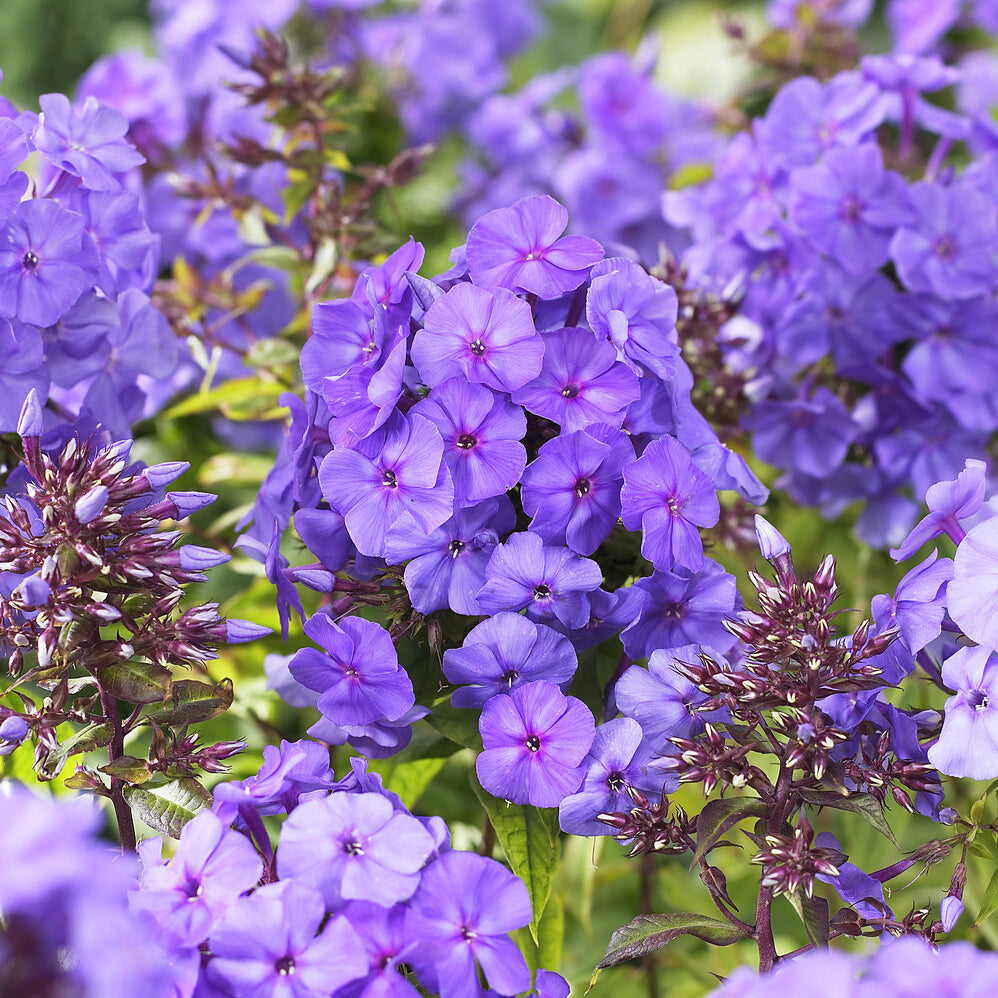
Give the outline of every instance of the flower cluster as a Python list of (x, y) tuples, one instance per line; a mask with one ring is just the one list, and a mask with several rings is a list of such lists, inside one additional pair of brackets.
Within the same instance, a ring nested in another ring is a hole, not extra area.
[[(738, 455), (724, 447), (688, 401), (692, 377), (676, 347), (677, 298), (672, 289), (624, 258), (605, 258), (601, 245), (587, 237), (563, 236), (568, 212), (543, 195), (486, 214), (473, 226), (452, 270), (431, 281), (416, 275), (423, 249), (412, 242), (360, 276), (351, 298), (318, 304), (301, 358), (306, 400), (287, 397), (293, 417), (290, 435), (257, 503), (257, 515), (275, 524), (265, 562), (285, 606), (303, 612), (294, 582), (331, 594), (331, 605), (306, 622), (306, 633), (323, 648), (296, 652), (280, 687), (323, 714), (311, 734), (380, 757), (407, 745), (412, 722), (429, 712), (434, 696), (417, 705), (415, 688), (428, 683), (402, 669), (392, 642), (425, 626), (440, 637), (443, 674), (455, 685), (452, 706), (482, 708), (478, 777), (490, 794), (547, 808), (585, 787), (573, 803), (579, 827), (624, 793), (626, 780), (605, 770), (610, 760), (652, 793), (663, 780), (642, 780), (639, 739), (625, 723), (595, 737), (590, 707), (565, 694), (578, 668), (578, 654), (619, 633), (632, 658), (697, 641), (730, 648), (721, 620), (737, 605), (734, 579), (704, 553), (700, 531), (719, 521), (718, 488), (758, 500), (765, 493)], [(596, 557), (613, 536), (650, 575), (612, 584)], [(277, 548), (284, 524), (293, 513), (297, 532), (318, 561), (289, 568)], [(361, 605), (382, 606), (390, 611), (392, 628), (344, 614)], [(455, 626), (447, 611), (480, 620), (474, 628)]]
[(90, 98), (76, 107), (61, 93), (40, 96), (41, 112), (18, 114), (5, 100), (0, 108), (0, 338), (3, 342), (3, 372), (0, 376), (0, 431), (14, 431), (20, 408), (31, 390), (49, 401), (49, 423), (75, 422), (88, 434), (99, 422), (114, 439), (128, 436), (131, 423), (157, 408), (170, 391), (168, 380), (178, 364), (178, 347), (166, 321), (149, 298), (159, 267), (159, 240), (148, 225), (139, 193), (129, 187), (129, 178), (144, 159), (126, 137), (128, 123), (121, 113)]
[[(328, 750), (314, 741), (267, 746), (261, 771), (246, 780), (216, 786), (214, 805), (185, 823), (176, 852), (164, 861), (159, 839), (148, 839), (139, 846), (144, 869), (130, 908), (170, 965), (178, 998), (205, 994), (241, 998), (262, 994), (327, 995), (418, 995), (416, 982), (443, 998), (475, 998), (480, 994), (479, 967), (494, 994), (515, 995), (531, 988), (531, 974), (508, 933), (531, 920), (531, 904), (524, 884), (494, 859), (451, 849), (448, 829), (440, 817), (417, 818), (356, 758), (347, 777), (337, 781), (329, 767)], [(275, 850), (261, 818), (286, 814)]]
[[(129, 463), (130, 441), (104, 447), (74, 435), (51, 455), (43, 447), (41, 406), (37, 395), (30, 393), (18, 426), (24, 448), (23, 462), (6, 481), (0, 515), (0, 628), (10, 682), (4, 683), (0, 733), (5, 754), (30, 735), (35, 744), (35, 766), (40, 779), (53, 779), (71, 756), (107, 746), (109, 763), (98, 771), (78, 766), (74, 785), (112, 797), (124, 840), (135, 838), (123, 790), (157, 779), (192, 777), (196, 771), (222, 772), (222, 760), (243, 746), (239, 743), (200, 747), (186, 726), (225, 710), (232, 699), (231, 685), (173, 678), (177, 668), (202, 667), (222, 642), (252, 640), (270, 630), (246, 621), (222, 619), (214, 603), (178, 610), (187, 585), (206, 579), (205, 571), (228, 560), (229, 555), (198, 545), (177, 546), (179, 531), (157, 529), (166, 521), (181, 520), (215, 500), (209, 493), (164, 491), (188, 466), (177, 462), (144, 467)], [(147, 762), (124, 754), (125, 738), (147, 726), (154, 732)], [(121, 705), (131, 712), (123, 719)]]

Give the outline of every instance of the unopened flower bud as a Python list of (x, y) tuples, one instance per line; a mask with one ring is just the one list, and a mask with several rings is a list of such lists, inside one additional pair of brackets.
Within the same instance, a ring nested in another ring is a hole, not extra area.
[(241, 643), (255, 640), (272, 633), (272, 629), (249, 621), (235, 618), (225, 619), (225, 629), (226, 635), (225, 640), (229, 643)]
[(99, 515), (105, 507), (109, 496), (109, 489), (103, 485), (97, 485), (92, 488), (74, 504), (74, 514), (78, 522), (84, 525), (89, 523)]
[(231, 555), (209, 548), (197, 545), (185, 545), (179, 549), (179, 564), (184, 571), (201, 572), (225, 563), (231, 560)]
[(952, 895), (947, 895), (940, 904), (940, 914), (943, 930), (947, 933), (951, 931), (962, 914), (964, 909), (962, 900)]
[(193, 491), (185, 492), (168, 492), (166, 497), (168, 501), (172, 503), (176, 510), (173, 519), (182, 519), (205, 508), (217, 500), (217, 496), (209, 493)]
[(190, 468), (189, 462), (165, 462), (148, 467), (144, 470), (143, 475), (152, 489), (164, 488), (179, 477)]
[(26, 397), (21, 409), (17, 425), (17, 434), (23, 438), (35, 438), (40, 437), (43, 431), (43, 409), (37, 391), (33, 388)]

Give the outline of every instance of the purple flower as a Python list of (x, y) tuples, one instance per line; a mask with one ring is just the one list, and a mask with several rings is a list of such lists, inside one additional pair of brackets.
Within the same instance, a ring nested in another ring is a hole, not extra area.
[(577, 658), (570, 642), (552, 629), (516, 613), (500, 612), (476, 625), (465, 638), (461, 647), (448, 649), (443, 654), (443, 673), (451, 683), (469, 684), (452, 693), (451, 701), (454, 708), (481, 707), (494, 696), (508, 692), (525, 683), (543, 679), (556, 684), (564, 690), (577, 669)]
[(376, 434), (359, 444), (357, 450), (337, 448), (324, 457), (319, 467), (319, 481), (323, 496), (343, 515), (351, 538), (361, 553), (378, 557), (382, 555), (387, 531), (403, 516), (412, 517), (426, 533), (434, 530), (452, 515), (453, 484), (443, 459), (443, 441), (433, 424), (418, 415), (390, 420), (384, 434)]
[(771, 401), (760, 403), (743, 422), (743, 426), (752, 431), (755, 451), (760, 458), (779, 467), (792, 467), (816, 478), (825, 478), (841, 465), (853, 440), (859, 435), (859, 428), (844, 405), (829, 389), (821, 387), (809, 398), (800, 398), (789, 401)]
[(420, 993), (403, 975), (400, 965), (409, 961), (421, 944), (405, 932), (409, 908), (399, 905), (389, 909), (364, 901), (351, 901), (344, 907), (343, 914), (356, 931), (367, 961), (367, 976), (339, 993), (344, 998), (419, 998)]
[(990, 518), (972, 528), (958, 545), (953, 564), (953, 577), (947, 587), (946, 595), (949, 613), (953, 620), (970, 639), (994, 649), (998, 647), (998, 520)]
[(664, 753), (671, 749), (669, 739), (673, 737), (689, 738), (703, 730), (705, 721), (714, 719), (717, 714), (700, 712), (694, 708), (709, 698), (676, 669), (677, 663), (694, 664), (702, 652), (720, 663), (724, 661), (722, 655), (714, 649), (697, 645), (688, 645), (665, 650), (651, 651), (646, 669), (634, 664), (627, 668), (615, 685), (614, 692), (617, 706), (621, 713), (633, 719), (640, 725), (644, 736), (657, 752)]
[(592, 554), (610, 533), (620, 514), (620, 494), (623, 468), (633, 461), (633, 448), (627, 436), (613, 427), (594, 427), (573, 433), (564, 433), (540, 446), (537, 459), (529, 465), (523, 475), (521, 494), (524, 512), (533, 518), (529, 528), (550, 545), (565, 544), (578, 554)]
[(918, 183), (911, 188), (910, 195), (918, 217), (915, 223), (898, 231), (891, 242), (890, 252), (902, 281), (909, 290), (933, 294), (945, 299), (964, 299), (990, 293), (998, 276), (998, 213), (990, 198), (964, 183), (946, 187), (930, 183)]
[(650, 443), (640, 458), (623, 469), (624, 484), (621, 495), (623, 525), (631, 530), (642, 529), (642, 554), (658, 568), (672, 570), (676, 565), (696, 571), (703, 563), (703, 549), (698, 527), (712, 527), (718, 520), (720, 507), (712, 482), (692, 461), (689, 450), (673, 437), (663, 437)]
[(145, 158), (127, 141), (128, 121), (119, 111), (99, 104), (89, 96), (77, 114), (64, 94), (45, 94), (38, 99), (41, 110), (31, 134), (35, 146), (52, 163), (73, 176), (79, 177), (86, 188), (96, 191), (111, 191), (121, 189), (116, 176), (145, 162)]
[(981, 780), (994, 778), (998, 773), (998, 656), (988, 647), (962, 647), (942, 663), (942, 681), (956, 693), (946, 701), (942, 731), (938, 739), (928, 750), (928, 760), (937, 770), (947, 775)]
[(378, 624), (358, 617), (347, 616), (338, 624), (321, 610), (304, 623), (305, 633), (323, 648), (324, 653), (310, 647), (299, 650), (289, 664), (292, 677), (307, 688), (319, 693), (317, 709), (336, 724), (360, 725), (385, 719), (395, 721), (414, 705), (413, 688), (408, 676), (399, 666), (397, 654), (387, 631)]
[[(30, 435), (21, 433), (20, 420), (22, 409), (27, 413), (37, 411), (28, 428), (39, 431), (35, 435), (40, 435), (43, 428), (42, 406), (38, 400), (47, 398), (50, 386), (49, 372), (46, 366), (42, 339), (37, 330), (32, 327), (18, 323), (15, 327), (5, 319), (0, 318), (0, 355), (3, 359), (0, 368), (0, 432), (11, 432), (16, 430), (21, 436)], [(28, 410), (28, 401), (33, 395), (37, 409)]]
[(871, 612), (880, 632), (894, 626), (900, 627), (902, 639), (912, 654), (917, 653), (939, 635), (946, 606), (947, 583), (953, 578), (953, 563), (949, 558), (938, 559), (938, 552), (933, 550), (923, 561), (908, 572), (898, 584), (894, 596), (876, 595), (871, 602)]
[(629, 810), (634, 804), (627, 791), (633, 788), (653, 799), (659, 797), (668, 779), (670, 792), (678, 786), (678, 779), (661, 772), (648, 773), (646, 768), (651, 755), (650, 746), (643, 740), (642, 729), (636, 721), (624, 716), (608, 722), (596, 729), (594, 740), (585, 762), (586, 774), (579, 791), (563, 799), (559, 808), (559, 822), (561, 829), (571, 834), (589, 836), (612, 834), (614, 830), (597, 819), (598, 814)]
[(89, 240), (84, 239), (84, 219), (51, 200), (31, 200), (20, 203), (12, 212), (5, 227), (0, 230), (0, 314), (41, 327), (51, 326), (96, 281), (98, 265), (97, 253)]
[(472, 384), (462, 377), (447, 380), (432, 390), (430, 396), (412, 409), (410, 414), (424, 417), (436, 426), (444, 442), (444, 457), (454, 483), (455, 501), (464, 506), (503, 494), (518, 482), (526, 464), (526, 450), (520, 442), (526, 433), (526, 420), (522, 410), (483, 386)]
[(386, 540), (385, 557), (392, 565), (411, 558), (405, 570), (404, 581), (412, 606), (425, 615), (448, 606), (455, 612), (473, 616), (480, 612), (476, 596), (486, 581), (486, 566), (501, 536), (515, 527), (516, 514), (508, 498), (502, 495), (459, 510), (451, 519), (428, 535), (410, 530), (393, 530)]
[(529, 305), (503, 288), (486, 289), (470, 284), (458, 284), (430, 307), (424, 319), (424, 328), (416, 333), (411, 350), (412, 360), (425, 384), (433, 388), (449, 378), (460, 376), (501, 392), (511, 392), (534, 380), (541, 368), (544, 346), (534, 326)]
[(961, 899), (951, 895), (947, 895), (940, 904), (940, 916), (943, 926), (943, 931), (948, 933), (952, 931), (964, 911), (964, 906)]
[(13, 121), (0, 115), (0, 227), (4, 224), (11, 211), (20, 201), (28, 186), (29, 179), (27, 174), (17, 169), (28, 156), (29, 148), (21, 131)]
[(646, 368), (664, 380), (674, 377), (678, 352), (675, 324), (678, 313), (678, 301), (675, 291), (668, 285), (651, 277), (639, 265), (620, 257), (603, 260), (594, 268), (586, 304), (586, 313), (589, 324), (598, 337), (612, 341), (632, 368), (639, 372)]
[[(883, 917), (885, 908), (883, 887), (881, 883), (852, 863), (843, 860), (834, 864), (840, 873), (834, 877), (819, 873), (815, 877), (822, 882), (830, 884), (844, 901), (862, 916), (869, 918)], [(815, 838), (814, 845), (819, 848), (826, 848), (841, 852), (840, 843), (830, 832), (820, 832)]]
[(818, 165), (795, 169), (791, 174), (790, 218), (814, 248), (830, 257), (851, 274), (862, 274), (875, 270), (887, 261), (889, 243), (897, 227), (913, 223), (914, 214), (909, 204), (905, 182), (900, 175), (884, 170), (879, 147), (873, 143), (865, 143), (855, 148), (836, 148), (827, 152)]
[(494, 796), (519, 804), (531, 804), (538, 807), (554, 807), (578, 788), (584, 774), (582, 763), (593, 741), (595, 724), (589, 709), (579, 700), (564, 695), (552, 682), (536, 681), (512, 689), (508, 696), (495, 696), (484, 705), (479, 725), (484, 748), (476, 760), (476, 772), (483, 787)]
[(669, 650), (692, 644), (710, 646), (723, 653), (733, 646), (735, 639), (723, 625), (723, 621), (734, 614), (739, 600), (734, 578), (709, 557), (697, 573), (655, 571), (650, 578), (640, 579), (631, 586), (641, 599), (633, 611), (633, 620), (620, 635), (626, 652), (633, 660), (647, 657), (657, 649)]
[(542, 620), (551, 614), (568, 627), (581, 627), (589, 620), (590, 604), (586, 594), (598, 588), (602, 580), (602, 571), (594, 561), (579, 557), (567, 548), (545, 546), (537, 534), (529, 532), (516, 532), (494, 550), (487, 567), (487, 582), (478, 595), (479, 606), (483, 612), (491, 614), (503, 610), (527, 609), (528, 616)]
[(975, 515), (981, 507), (984, 500), (987, 467), (984, 461), (969, 459), (955, 480), (935, 483), (926, 491), (925, 500), (930, 512), (913, 528), (900, 546), (889, 551), (895, 561), (905, 560), (917, 551), (923, 544), (945, 532), (959, 544), (966, 534), (959, 520)]
[(387, 907), (410, 898), (420, 882), (419, 871), (435, 848), (434, 840), (417, 819), (405, 813), (396, 812), (389, 800), (380, 794), (335, 792), (326, 797), (301, 803), (284, 823), (277, 852), (277, 868), (281, 878), (293, 878), (320, 891), (329, 909), (336, 910), (345, 899), (368, 900)]
[(367, 967), (360, 938), (345, 916), (334, 916), (324, 924), (327, 909), (319, 892), (305, 884), (291, 880), (264, 885), (251, 896), (241, 899), (231, 906), (213, 932), (210, 941), (211, 957), (206, 970), (207, 980), (232, 995), (267, 995), (273, 998), (324, 998), (350, 981), (366, 975)]
[(617, 352), (612, 341), (598, 340), (592, 332), (579, 328), (567, 328), (543, 333), (544, 357), (540, 375), (512, 394), (513, 401), (525, 406), (530, 411), (551, 420), (570, 432), (581, 429), (593, 423), (621, 425), (624, 411), (640, 394), (637, 377), (628, 367), (617, 360)]
[(168, 863), (154, 862), (152, 849), (161, 847), (159, 840), (149, 840), (145, 850), (140, 849), (145, 868), (141, 881), (141, 889), (133, 899), (134, 906), (150, 915), (166, 936), (181, 946), (198, 946), (204, 941), (227, 908), (242, 894), (256, 885), (263, 871), (263, 864), (247, 837), (230, 829), (212, 811), (201, 811), (183, 827), (177, 851)]
[(483, 215), (470, 230), (467, 241), (467, 261), (469, 273), (474, 283), (534, 294), (543, 299), (555, 299), (583, 284), (591, 266), (603, 258), (603, 248), (594, 240), (584, 236), (561, 236), (568, 223), (568, 211), (552, 198), (545, 195), (523, 198), (510, 207), (496, 209)]
[(759, 127), (759, 133), (774, 163), (788, 168), (812, 165), (824, 151), (837, 145), (856, 146), (884, 120), (885, 103), (878, 87), (858, 72), (837, 73), (826, 85), (811, 77), (799, 77), (782, 87), (770, 105)]
[(422, 982), (443, 998), (477, 998), (481, 993), (475, 961), (481, 966), (491, 990), (501, 995), (510, 996), (529, 989), (531, 976), (522, 955), (506, 934), (527, 924), (531, 917), (531, 903), (524, 883), (498, 862), (472, 853), (451, 850), (436, 859), (423, 873), (419, 887), (410, 904), (405, 934), (418, 943), (410, 958)]

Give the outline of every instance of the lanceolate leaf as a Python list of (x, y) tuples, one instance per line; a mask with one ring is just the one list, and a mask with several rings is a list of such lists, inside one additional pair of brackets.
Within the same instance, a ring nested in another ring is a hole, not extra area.
[(145, 822), (156, 831), (178, 839), (185, 824), (200, 811), (212, 804), (212, 795), (193, 778), (185, 778), (172, 781), (153, 792), (140, 787), (125, 787), (123, 792), (126, 801)]
[(231, 706), (233, 699), (233, 689), (231, 680), (225, 678), (216, 684), (199, 682), (195, 680), (178, 680), (173, 683), (171, 697), (163, 704), (150, 709), (146, 715), (162, 724), (173, 725), (182, 725), (203, 722), (223, 713)]
[(727, 922), (697, 914), (687, 913), (669, 913), (637, 916), (630, 923), (615, 930), (603, 958), (597, 966), (597, 971), (614, 966), (626, 960), (645, 955), (664, 946), (681, 935), (691, 935), (713, 945), (721, 946), (730, 945), (745, 937), (745, 931)]
[(815, 805), (846, 810), (859, 814), (870, 824), (887, 837), (896, 846), (900, 846), (884, 815), (882, 806), (872, 795), (863, 793), (851, 793), (843, 795), (833, 791), (807, 790), (807, 789), (796, 791), (804, 802)]
[(762, 800), (746, 798), (713, 799), (704, 806), (697, 818), (696, 848), (691, 865), (691, 869), (714, 847), (725, 833), (742, 820), (749, 817), (764, 817), (767, 813), (765, 804)]
[(166, 668), (150, 663), (139, 663), (128, 661), (123, 661), (97, 669), (97, 678), (103, 688), (117, 699), (125, 700), (133, 704), (145, 704), (163, 702), (170, 694), (173, 680), (170, 672)]
[(553, 809), (541, 809), (533, 806), (508, 804), (488, 794), (480, 785), (473, 770), (471, 776), (473, 789), (486, 811), (496, 833), (497, 838), (513, 871), (526, 885), (530, 896), (533, 914), (530, 930), (535, 942), (539, 942), (538, 927), (550, 894), (552, 882), (558, 859), (557, 846), (558, 841), (557, 812)]
[(113, 736), (113, 729), (109, 720), (89, 724), (58, 745), (45, 756), (40, 768), (39, 775), (44, 779), (52, 779), (56, 777), (69, 757), (99, 749), (111, 743)]
[(829, 908), (827, 900), (817, 895), (808, 898), (802, 890), (786, 894), (787, 898), (801, 919), (810, 941), (818, 946), (823, 947), (827, 946), (829, 939)]
[(998, 870), (995, 870), (990, 879), (985, 890), (981, 909), (975, 921), (975, 926), (978, 926), (991, 916), (998, 908)]

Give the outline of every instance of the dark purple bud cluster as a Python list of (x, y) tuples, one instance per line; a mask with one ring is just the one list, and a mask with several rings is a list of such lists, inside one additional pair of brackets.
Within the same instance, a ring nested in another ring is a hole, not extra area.
[[(221, 642), (259, 638), (269, 630), (246, 621), (225, 621), (211, 603), (177, 612), (188, 584), (206, 579), (205, 570), (228, 560), (229, 555), (194, 545), (178, 546), (179, 531), (158, 529), (215, 500), (210, 494), (162, 491), (189, 467), (185, 462), (144, 467), (129, 463), (130, 441), (105, 446), (73, 436), (53, 455), (42, 449), (38, 398), (32, 393), (22, 415), (23, 465), (10, 475), (0, 511), (0, 568), (4, 582), (0, 605), (0, 636), (6, 648), (10, 685), (4, 700), (19, 699), (20, 709), (0, 705), (4, 743), (17, 744), (30, 731), (36, 744), (35, 767), (40, 779), (54, 779), (70, 756), (107, 746), (110, 762), (102, 771), (111, 784), (87, 769), (76, 774), (81, 786), (111, 795), (119, 805), (123, 783), (142, 784), (155, 772), (175, 777), (192, 775), (197, 768), (218, 773), (221, 760), (238, 749), (231, 744), (199, 749), (185, 726), (224, 710), (232, 700), (231, 682), (217, 684), (173, 677), (177, 667), (202, 669)], [(125, 738), (145, 723), (156, 730), (148, 762), (123, 764)], [(58, 731), (66, 721), (83, 727), (68, 738)], [(42, 697), (32, 697), (29, 682), (42, 690)], [(164, 730), (176, 725), (167, 746)], [(122, 721), (121, 704), (131, 713)]]
[(813, 896), (816, 876), (820, 874), (829, 877), (839, 877), (839, 866), (846, 858), (839, 850), (814, 845), (814, 831), (806, 816), (801, 815), (791, 834), (779, 834), (771, 833), (755, 837), (760, 848), (750, 862), (762, 867), (762, 885), (772, 889), (774, 897), (802, 890), (808, 898)]

